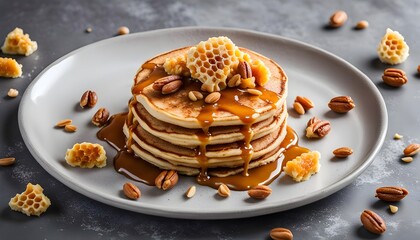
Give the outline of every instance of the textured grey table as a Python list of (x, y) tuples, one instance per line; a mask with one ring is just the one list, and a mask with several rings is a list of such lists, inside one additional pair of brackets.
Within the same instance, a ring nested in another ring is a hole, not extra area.
[[(419, 156), (411, 164), (404, 164), (399, 160), (403, 148), (410, 143), (419, 142), (420, 130), (420, 78), (415, 71), (420, 62), (420, 3), (414, 0), (400, 1), (383, 0), (361, 1), (323, 1), (317, 0), (295, 1), (152, 1), (82, 1), (0, 0), (0, 39), (17, 26), (23, 28), (39, 45), (39, 50), (29, 57), (16, 57), (24, 66), (22, 79), (0, 79), (0, 157), (12, 156), (17, 158), (17, 163), (10, 167), (0, 167), (0, 239), (205, 239), (268, 239), (270, 228), (283, 227), (291, 229), (297, 239), (417, 239), (420, 225)], [(327, 50), (347, 60), (370, 77), (384, 97), (389, 113), (389, 126), (386, 140), (374, 163), (348, 187), (320, 201), (289, 211), (247, 219), (200, 221), (163, 218), (139, 214), (119, 209), (99, 203), (71, 190), (49, 175), (32, 157), (24, 144), (18, 128), (17, 114), (21, 96), (27, 86), (46, 66), (67, 53), (82, 46), (114, 36), (120, 25), (127, 25), (133, 33), (170, 27), (193, 26), (232, 27), (261, 31), (300, 40)], [(387, 27), (400, 31), (405, 37), (410, 47), (410, 56), (406, 62), (398, 67), (406, 71), (409, 79), (409, 83), (399, 89), (390, 88), (381, 83), (382, 72), (387, 66), (379, 62), (376, 56), (376, 47)], [(27, 217), (8, 208), (8, 200), (18, 192), (22, 192), (28, 182), (41, 183), (54, 204), (42, 217)], [(394, 185), (403, 186), (410, 190), (409, 196), (398, 204), (400, 210), (394, 215), (387, 210), (388, 205), (373, 198), (376, 187)], [(359, 217), (362, 209), (371, 209), (379, 213), (387, 223), (388, 229), (381, 237), (367, 233), (361, 226)], [(341, 8), (349, 14), (349, 20), (343, 28), (332, 30), (327, 28), (326, 24), (331, 13)], [(369, 20), (370, 27), (362, 31), (352, 29), (356, 22), (363, 19)], [(10, 87), (20, 90), (20, 95), (15, 99), (7, 98), (7, 92)], [(405, 137), (397, 142), (392, 138), (396, 131)], [(92, 26), (93, 32), (88, 34), (83, 30)]]

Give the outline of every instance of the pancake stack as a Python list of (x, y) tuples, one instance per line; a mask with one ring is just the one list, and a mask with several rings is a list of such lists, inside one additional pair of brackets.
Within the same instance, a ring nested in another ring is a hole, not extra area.
[[(285, 99), (287, 94), (287, 78), (281, 67), (273, 61), (259, 54), (244, 48), (238, 48), (226, 37), (211, 38), (194, 47), (186, 47), (159, 55), (145, 62), (136, 74), (132, 89), (133, 97), (129, 103), (129, 112), (123, 130), (127, 140), (126, 146), (138, 156), (161, 169), (175, 170), (182, 174), (192, 175), (225, 177), (241, 173), (246, 175), (249, 169), (261, 166), (281, 158), (284, 150), (281, 145), (287, 133), (287, 112)], [(170, 94), (164, 94), (153, 85), (168, 77), (182, 81), (182, 85)], [(234, 85), (228, 83), (229, 79), (238, 74), (238, 65), (245, 62), (253, 75), (246, 79), (242, 78), (242, 83), (252, 83), (247, 85), (241, 84)], [(213, 92), (220, 92), (220, 99), (214, 103), (206, 103), (205, 98)], [(204, 96), (194, 101), (188, 96), (191, 91), (199, 92)], [(249, 92), (250, 88), (257, 90), (257, 94)]]

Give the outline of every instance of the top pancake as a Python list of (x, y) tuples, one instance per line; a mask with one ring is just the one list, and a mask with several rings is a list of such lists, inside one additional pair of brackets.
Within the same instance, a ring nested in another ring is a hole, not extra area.
[[(218, 103), (214, 105), (212, 116), (212, 121), (211, 126), (221, 126), (242, 125), (246, 119), (252, 118), (253, 122), (259, 122), (271, 117), (282, 107), (287, 95), (287, 76), (279, 65), (273, 61), (259, 54), (244, 48), (240, 48), (240, 50), (250, 55), (251, 59), (258, 59), (264, 62), (266, 66), (270, 69), (271, 77), (264, 87), (258, 87), (256, 88), (264, 93), (261, 97), (253, 96), (245, 91), (234, 88), (227, 88), (221, 91), (222, 96)], [(188, 97), (188, 91), (200, 91), (201, 84), (189, 79), (184, 79), (184, 85), (176, 92), (168, 95), (164, 95), (152, 89), (152, 84), (145, 86), (139, 93), (135, 95), (136, 100), (154, 117), (162, 121), (187, 128), (203, 128), (203, 121), (199, 120), (199, 116), (205, 106), (210, 104), (205, 104), (203, 100), (192, 102)], [(159, 67), (165, 62), (166, 58), (187, 54), (186, 53), (190, 47), (186, 47), (159, 55), (147, 61), (143, 66), (154, 64)], [(148, 79), (154, 70), (149, 68), (140, 68), (135, 78), (134, 85), (146, 83)], [(233, 114), (232, 110), (239, 112)]]

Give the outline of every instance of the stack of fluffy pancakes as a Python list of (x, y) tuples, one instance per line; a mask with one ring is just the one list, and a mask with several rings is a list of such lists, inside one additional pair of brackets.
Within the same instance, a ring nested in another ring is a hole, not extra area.
[(259, 96), (248, 93), (246, 89), (228, 88), (222, 90), (220, 100), (214, 104), (208, 104), (201, 100), (194, 102), (189, 99), (188, 95), (189, 91), (200, 91), (201, 83), (190, 78), (184, 78), (182, 87), (174, 93), (166, 95), (152, 89), (153, 82), (167, 75), (162, 66), (167, 58), (185, 54), (190, 47), (186, 47), (157, 56), (144, 63), (137, 73), (132, 90), (133, 96), (129, 104), (129, 113), (123, 130), (127, 140), (126, 145), (138, 156), (150, 163), (162, 169), (175, 170), (182, 174), (224, 177), (240, 173), (247, 174), (248, 169), (255, 168), (277, 160), (282, 157), (284, 149), (281, 144), (287, 135), (287, 112), (285, 99), (287, 94), (287, 78), (280, 66), (273, 61), (261, 55), (243, 48), (239, 49), (250, 55), (251, 59), (258, 59), (264, 62), (271, 72), (271, 79), (262, 87), (255, 87), (263, 93)]

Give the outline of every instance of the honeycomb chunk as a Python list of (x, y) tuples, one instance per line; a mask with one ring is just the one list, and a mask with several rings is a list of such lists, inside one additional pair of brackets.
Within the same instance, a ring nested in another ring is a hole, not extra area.
[(9, 58), (4, 58), (0, 57), (0, 77), (16, 78), (21, 76), (22, 74), (22, 65), (18, 63), (15, 59)]
[(164, 64), (163, 65), (165, 72), (169, 74), (170, 75), (175, 75), (190, 76), (190, 72), (186, 65), (186, 55), (180, 55), (175, 57), (169, 58), (166, 59)]
[(253, 61), (251, 65), (252, 73), (255, 78), (255, 82), (260, 86), (264, 86), (269, 80), (271, 76), (271, 73), (267, 66), (264, 63), (264, 62), (258, 59), (254, 61)]
[(239, 62), (238, 56), (242, 56), (239, 50), (229, 38), (225, 37), (213, 37), (205, 41), (201, 41), (197, 46), (190, 48), (187, 54), (187, 66), (191, 73), (192, 77), (197, 79), (203, 83), (201, 90), (209, 92), (219, 91), (226, 87), (226, 80), (231, 74), (231, 72)]
[(301, 154), (301, 155), (292, 160), (287, 162), (285, 167), (283, 169), (286, 174), (293, 178), (294, 181), (299, 182), (307, 180), (314, 174), (318, 172), (320, 168), (319, 160), (320, 158), (320, 153), (317, 151), (312, 151), (310, 152)]
[(103, 147), (99, 144), (84, 142), (82, 143), (76, 143), (72, 149), (68, 149), (66, 153), (65, 159), (68, 164), (74, 167), (89, 168), (97, 167), (101, 168), (106, 166), (106, 153)]
[(36, 41), (33, 41), (30, 39), (28, 34), (24, 34), (22, 29), (16, 27), (13, 31), (8, 34), (3, 45), (1, 49), (2, 49), (3, 53), (10, 54), (18, 54), (28, 56), (32, 54), (32, 53), (36, 51), (38, 46)]
[(12, 210), (21, 212), (29, 216), (34, 215), (39, 216), (48, 209), (47, 208), (52, 204), (51, 203), (49, 198), (43, 194), (43, 188), (38, 184), (34, 185), (30, 183), (28, 183), (24, 192), (15, 196), (9, 201), (9, 205)]
[(393, 65), (402, 63), (406, 60), (409, 55), (409, 47), (405, 41), (403, 36), (398, 32), (392, 30), (388, 28), (386, 32), (378, 46), (377, 51), (379, 58), (381, 62)]

